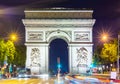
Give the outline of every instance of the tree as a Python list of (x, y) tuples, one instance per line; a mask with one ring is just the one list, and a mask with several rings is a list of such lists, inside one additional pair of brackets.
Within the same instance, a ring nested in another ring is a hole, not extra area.
[(13, 42), (9, 40), (6, 42), (6, 54), (8, 63), (12, 63), (14, 59), (15, 50), (15, 46)]
[(101, 53), (101, 57), (104, 61), (106, 63), (112, 63), (116, 61), (117, 59), (117, 40), (116, 39), (114, 40), (109, 43), (105, 43), (102, 49)]
[(15, 51), (15, 47), (13, 42), (9, 40), (6, 42), (2, 39), (0, 39), (0, 60), (2, 65), (3, 63), (6, 59), (8, 63), (12, 63), (12, 62), (14, 58)]
[(94, 50), (93, 60), (93, 64), (96, 65), (101, 65), (103, 63), (102, 59), (100, 55), (102, 48), (102, 46), (101, 45), (97, 45)]
[(26, 47), (23, 45), (19, 45), (15, 46), (16, 48), (15, 56), (14, 57), (13, 64), (17, 65), (18, 66), (25, 66), (26, 54)]
[(0, 63), (1, 61), (0, 65), (1, 64), (3, 63), (5, 59), (6, 47), (5, 43), (3, 39), (0, 39)]

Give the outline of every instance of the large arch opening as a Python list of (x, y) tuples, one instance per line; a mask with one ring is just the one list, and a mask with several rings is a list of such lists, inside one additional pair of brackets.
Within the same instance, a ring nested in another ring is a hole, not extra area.
[(62, 39), (58, 38), (53, 40), (52, 40), (49, 45), (50, 49), (49, 47), (49, 69), (50, 73), (56, 74), (58, 69), (57, 65), (58, 63), (57, 62), (57, 58), (60, 58), (61, 72), (62, 73), (70, 72), (69, 71), (69, 64), (68, 49), (68, 45), (66, 41)]

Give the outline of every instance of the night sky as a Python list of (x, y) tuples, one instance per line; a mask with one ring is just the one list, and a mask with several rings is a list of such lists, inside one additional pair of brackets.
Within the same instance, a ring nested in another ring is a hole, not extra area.
[(18, 43), (20, 43), (24, 44), (24, 35), (25, 29), (23, 24), (21, 20), (22, 19), (25, 17), (24, 14), (24, 9), (28, 7), (46, 8), (53, 7), (57, 7), (74, 8), (92, 8), (94, 10), (93, 17), (96, 21), (93, 30), (93, 38), (95, 43), (96, 43), (95, 41), (98, 40), (100, 40), (96, 38), (99, 37), (99, 33), (103, 31), (105, 31), (110, 32), (110, 33), (112, 37), (116, 37), (120, 28), (120, 0), (0, 0), (0, 37), (5, 37), (3, 38), (7, 39), (10, 33), (14, 31), (19, 33), (19, 39)]
[(120, 0), (0, 0), (0, 37), (3, 37), (7, 39), (10, 33), (14, 31), (19, 33), (19, 38), (20, 38), (18, 42), (23, 44), (24, 42), (24, 33), (25, 29), (23, 24), (21, 20), (22, 19), (24, 19), (24, 9), (28, 7), (46, 8), (53, 7), (57, 7), (74, 8), (92, 8), (94, 10), (93, 17), (96, 21), (93, 30), (93, 36), (94, 42), (99, 39), (96, 38), (100, 35), (98, 33), (102, 32), (103, 31), (109, 31), (112, 37), (116, 37), (120, 28)]
[[(94, 24), (93, 31), (93, 38), (94, 44), (98, 43), (99, 39), (98, 37), (101, 35), (98, 35), (102, 32), (109, 32), (111, 37), (117, 37), (117, 35), (120, 30), (120, 0), (0, 0), (0, 36), (1, 38), (8, 39), (9, 34), (12, 32), (17, 32), (19, 35), (19, 39), (18, 43), (20, 44), (24, 44), (25, 34), (25, 30), (24, 26), (22, 22), (22, 19), (24, 19), (24, 9), (28, 7), (46, 8), (55, 7), (75, 8), (92, 8), (94, 10), (93, 14), (93, 18), (96, 19), (95, 26)], [(66, 43), (63, 40), (58, 39), (56, 40), (55, 40), (51, 43), (51, 47), (55, 45), (54, 43), (57, 43), (58, 41), (59, 40), (62, 41), (62, 44)], [(51, 55), (53, 54), (52, 51), (50, 51)], [(62, 55), (58, 53), (57, 55), (61, 56)], [(52, 69), (52, 67), (56, 68), (54, 66), (50, 66)], [(67, 55), (68, 54), (66, 54), (66, 58), (68, 58)], [(67, 53), (68, 52), (64, 52), (64, 54), (66, 53)], [(68, 68), (67, 66), (66, 71)], [(67, 48), (65, 47), (64, 47), (65, 49)], [(57, 47), (59, 47), (58, 45)], [(58, 49), (54, 49), (56, 50)], [(55, 51), (57, 52), (59, 51)], [(55, 53), (54, 55), (56, 55)], [(51, 58), (50, 60), (52, 60)], [(66, 44), (65, 45), (66, 47)]]

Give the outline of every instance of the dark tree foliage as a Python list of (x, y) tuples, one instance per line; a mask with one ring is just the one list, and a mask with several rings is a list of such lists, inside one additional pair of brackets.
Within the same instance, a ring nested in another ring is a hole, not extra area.
[(25, 66), (26, 54), (26, 47), (23, 45), (17, 45), (16, 48), (16, 52), (14, 57), (13, 64), (14, 64), (18, 66)]

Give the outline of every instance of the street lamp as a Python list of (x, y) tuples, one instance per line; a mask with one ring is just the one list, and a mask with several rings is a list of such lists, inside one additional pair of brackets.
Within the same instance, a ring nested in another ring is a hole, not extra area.
[[(119, 67), (120, 69), (119, 64), (119, 56), (120, 52), (119, 54), (120, 48), (119, 49), (120, 45), (119, 47), (120, 42), (119, 39), (120, 41), (120, 34), (118, 34), (118, 50), (117, 63), (117, 72), (119, 75)], [(109, 39), (107, 34), (103, 34), (102, 37), (102, 41), (103, 41), (107, 42), (108, 40)]]
[(101, 33), (101, 39), (103, 42), (107, 42), (109, 39), (109, 35), (107, 33), (103, 33), (102, 35)]
[(117, 71), (119, 75), (119, 51), (120, 49), (119, 46), (120, 48), (119, 44), (120, 40), (119, 42), (120, 38), (120, 35), (118, 33), (118, 52), (117, 63)]
[(110, 71), (112, 71), (112, 66), (114, 65), (110, 64)]
[(11, 35), (10, 33), (10, 40), (15, 41), (19, 40), (18, 39), (18, 37), (16, 33), (12, 33)]

